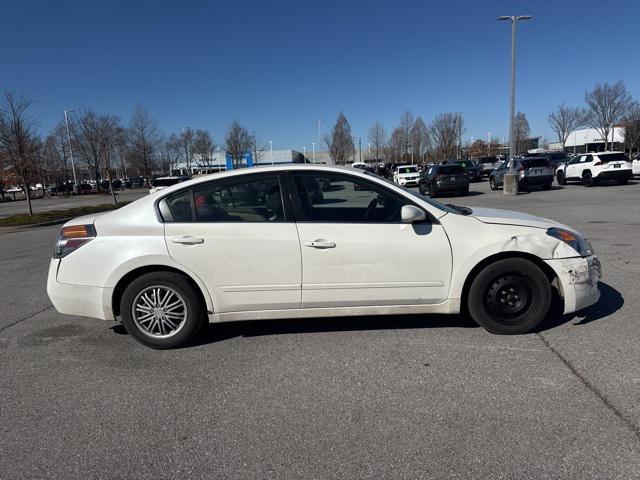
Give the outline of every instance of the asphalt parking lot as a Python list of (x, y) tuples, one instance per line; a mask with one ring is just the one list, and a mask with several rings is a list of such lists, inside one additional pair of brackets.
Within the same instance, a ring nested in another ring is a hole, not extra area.
[(627, 479), (640, 477), (640, 255), (640, 183), (585, 188), (576, 184), (510, 197), (489, 190), (487, 181), (471, 185), (471, 196), (440, 199), (451, 203), (513, 209), (555, 219), (580, 230), (590, 239), (603, 264), (600, 303), (576, 315), (554, 315), (538, 333), (512, 337), (494, 336), (456, 316), (375, 317), (253, 322), (209, 326), (198, 345), (171, 351), (156, 351), (140, 346), (115, 323), (56, 314), (45, 293), (46, 274), (56, 227), (0, 234), (0, 478), (395, 478), (533, 478)]

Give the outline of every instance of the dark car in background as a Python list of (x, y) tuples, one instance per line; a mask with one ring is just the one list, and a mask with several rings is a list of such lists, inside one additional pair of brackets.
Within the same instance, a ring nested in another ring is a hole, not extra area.
[(470, 181), (478, 181), (482, 180), (482, 167), (477, 163), (471, 160), (451, 160), (446, 163), (448, 165), (457, 165), (462, 167), (468, 176)]
[[(554, 179), (554, 170), (546, 158), (536, 157), (522, 158), (514, 159), (514, 167), (515, 171), (518, 175), (518, 182), (519, 190), (526, 191), (533, 187), (540, 187), (544, 190), (550, 190)], [(490, 189), (495, 190), (504, 185), (504, 176), (508, 171), (509, 160), (506, 160), (496, 169), (490, 175)]]
[(559, 151), (553, 151), (551, 152), (545, 152), (530, 154), (525, 155), (526, 158), (545, 158), (554, 169), (555, 170), (558, 166), (569, 162), (572, 158), (567, 153)]
[(455, 164), (443, 164), (428, 166), (420, 178), (418, 187), (421, 194), (427, 194), (432, 198), (444, 193), (460, 193), (466, 196), (469, 192), (469, 177), (465, 170), (461, 165)]

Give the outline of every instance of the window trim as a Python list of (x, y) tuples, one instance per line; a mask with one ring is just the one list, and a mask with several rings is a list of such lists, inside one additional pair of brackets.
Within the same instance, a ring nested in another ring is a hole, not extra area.
[(356, 225), (362, 224), (369, 225), (400, 225), (407, 224), (401, 220), (381, 222), (382, 221), (360, 221), (356, 222), (342, 221), (317, 221), (306, 219), (304, 213), (300, 199), (295, 184), (295, 177), (300, 176), (311, 176), (316, 177), (325, 175), (335, 177), (341, 177), (354, 182), (358, 181), (371, 186), (401, 200), (407, 205), (412, 205), (425, 212), (426, 216), (425, 220), (421, 222), (417, 222), (414, 224), (437, 224), (439, 223), (431, 213), (412, 199), (406, 196), (400, 194), (376, 182), (343, 172), (323, 171), (318, 170), (310, 171), (295, 170), (286, 172), (287, 187), (291, 200), (294, 219), (295, 223), (302, 223)]
[[(177, 190), (158, 199), (155, 203), (155, 211), (162, 223), (189, 224), (241, 224), (245, 223), (249, 224), (270, 223), (268, 224), (287, 223), (292, 223), (295, 221), (291, 205), (289, 192), (286, 180), (281, 172), (262, 172), (256, 173), (252, 172), (245, 174), (231, 177), (219, 178), (189, 186), (185, 188)], [(244, 183), (257, 182), (274, 177), (278, 180), (280, 191), (280, 197), (283, 207), (284, 220), (280, 221), (244, 221), (240, 222), (230, 221), (198, 221), (195, 206), (195, 190), (217, 184), (224, 186), (231, 186)], [(191, 221), (174, 221), (172, 212), (168, 205), (167, 200), (171, 197), (186, 193), (184, 192), (190, 192), (189, 196), (191, 207)], [(169, 215), (162, 215), (165, 208), (172, 218), (168, 218)]]

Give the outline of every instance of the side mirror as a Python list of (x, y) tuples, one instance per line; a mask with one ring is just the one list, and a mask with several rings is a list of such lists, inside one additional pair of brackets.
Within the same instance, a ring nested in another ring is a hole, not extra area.
[(426, 213), (422, 210), (412, 205), (404, 205), (401, 210), (401, 218), (403, 223), (414, 223), (424, 221), (427, 217)]

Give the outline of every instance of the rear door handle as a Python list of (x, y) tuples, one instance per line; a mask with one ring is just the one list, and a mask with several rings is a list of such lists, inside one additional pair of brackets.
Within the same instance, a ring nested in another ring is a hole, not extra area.
[(204, 243), (204, 238), (200, 237), (192, 236), (182, 236), (178, 237), (173, 237), (172, 240), (173, 243), (191, 245), (201, 244)]
[(306, 241), (304, 246), (321, 249), (335, 248), (336, 244), (333, 242), (320, 239), (321, 240), (310, 241)]

